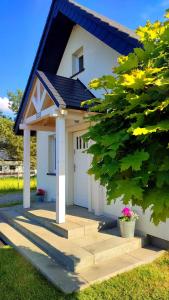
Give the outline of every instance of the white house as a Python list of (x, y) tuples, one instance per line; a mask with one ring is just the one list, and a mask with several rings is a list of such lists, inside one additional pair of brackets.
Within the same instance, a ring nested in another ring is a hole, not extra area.
[[(15, 133), (24, 135), (24, 191), (23, 204), (25, 208), (30, 208), (30, 133), (37, 133), (37, 173), (38, 187), (46, 189), (49, 201), (56, 201), (56, 222), (61, 223), (65, 222), (65, 212), (66, 206), (74, 204), (85, 208), (97, 215), (120, 215), (122, 205), (120, 201), (110, 205), (106, 204), (106, 194), (104, 188), (90, 176), (86, 174), (92, 158), (83, 151), (90, 145), (82, 141), (82, 136), (90, 124), (86, 122), (85, 118), (89, 113), (86, 108), (81, 108), (81, 102), (100, 95), (86, 88), (91, 79), (107, 74), (112, 74), (112, 69), (117, 63), (118, 56), (127, 54), (135, 47), (140, 46), (136, 34), (124, 27), (70, 0), (56, 0), (53, 1), (32, 69), (15, 124)], [(169, 221), (156, 227), (150, 221), (150, 213), (148, 209), (144, 215), (140, 209), (136, 208), (140, 215), (137, 229), (157, 238), (169, 240)]]

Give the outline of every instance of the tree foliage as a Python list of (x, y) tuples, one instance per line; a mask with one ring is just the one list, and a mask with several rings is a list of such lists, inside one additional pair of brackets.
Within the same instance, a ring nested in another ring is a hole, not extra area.
[(92, 154), (92, 163), (88, 174), (95, 174), (95, 179), (99, 180), (102, 185), (106, 187), (107, 193), (107, 201), (110, 203), (121, 196), (121, 200), (126, 204), (131, 201), (132, 205), (138, 205), (144, 210), (151, 206), (151, 218), (155, 224), (166, 220), (169, 216), (169, 13), (167, 10), (165, 22), (156, 22), (152, 24), (148, 21), (144, 27), (139, 27), (137, 33), (140, 37), (143, 47), (137, 48), (127, 56), (122, 56), (118, 59), (119, 65), (113, 69), (115, 76), (108, 75), (97, 79), (92, 80), (89, 86), (96, 90), (104, 89), (106, 91), (101, 99), (93, 99), (87, 102), (88, 106), (92, 105), (91, 111), (97, 112), (90, 119), (92, 125), (85, 137), (86, 140), (92, 140), (95, 142), (88, 148), (88, 153)]
[(18, 111), (22, 97), (23, 96), (23, 92), (19, 89), (17, 89), (16, 93), (10, 91), (7, 93), (9, 101), (9, 108), (16, 114)]
[[(0, 117), (0, 149), (5, 151), (11, 159), (14, 159), (18, 161), (23, 161), (23, 137), (21, 136), (16, 136), (13, 131), (14, 122), (10, 119), (4, 117)], [(31, 166), (32, 168), (36, 168), (36, 142), (35, 137), (32, 137), (31, 140)]]
[[(5, 151), (10, 158), (13, 159), (20, 161), (23, 161), (23, 137), (21, 136), (16, 136), (13, 130), (14, 124), (14, 122), (9, 118), (5, 117), (5, 115), (0, 112), (0, 149)], [(17, 114), (23, 94), (23, 92), (19, 89), (17, 89), (16, 92), (9, 91), (7, 94), (8, 95), (9, 103), (9, 108), (16, 114)], [(30, 156), (31, 168), (34, 169), (36, 168), (36, 137), (31, 137), (31, 142), (30, 149), (31, 151)]]

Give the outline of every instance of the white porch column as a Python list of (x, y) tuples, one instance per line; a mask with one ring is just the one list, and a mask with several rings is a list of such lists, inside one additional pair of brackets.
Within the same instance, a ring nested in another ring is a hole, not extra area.
[(30, 208), (30, 130), (26, 128), (24, 130), (24, 158), (23, 162), (24, 174), (24, 181), (23, 198), (23, 207), (26, 208)]
[(65, 144), (66, 139), (65, 126), (65, 121), (64, 116), (59, 115), (56, 119), (56, 222), (59, 223), (64, 223), (65, 221), (65, 204), (66, 206), (65, 199), (66, 188), (65, 179), (66, 170), (65, 163)]

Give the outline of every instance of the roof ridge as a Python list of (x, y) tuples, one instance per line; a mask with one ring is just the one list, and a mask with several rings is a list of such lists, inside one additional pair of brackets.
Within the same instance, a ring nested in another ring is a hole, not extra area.
[(124, 25), (121, 24), (101, 14), (89, 8), (84, 6), (73, 0), (66, 0), (69, 2), (85, 11), (91, 14), (102, 21), (110, 25), (118, 30), (127, 34), (133, 38), (138, 39), (139, 41), (139, 39), (138, 35), (133, 31), (135, 30), (130, 29)]

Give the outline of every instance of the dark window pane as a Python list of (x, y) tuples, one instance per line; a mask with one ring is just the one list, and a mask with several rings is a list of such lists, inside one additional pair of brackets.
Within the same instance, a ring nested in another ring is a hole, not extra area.
[(79, 149), (83, 148), (82, 147), (82, 141), (80, 136), (79, 139), (80, 144)]
[(15, 170), (16, 168), (16, 167), (11, 165), (10, 167), (9, 165), (10, 170)]
[(79, 72), (83, 70), (84, 68), (84, 59), (83, 55), (79, 57)]

